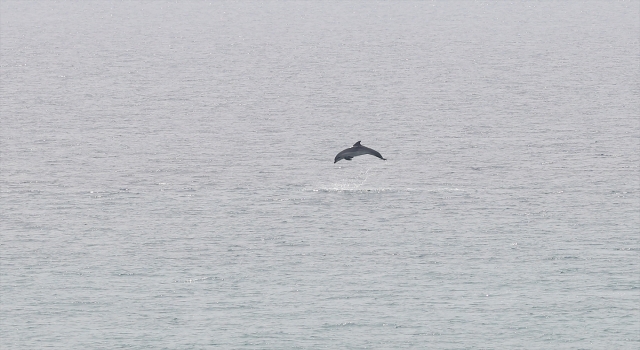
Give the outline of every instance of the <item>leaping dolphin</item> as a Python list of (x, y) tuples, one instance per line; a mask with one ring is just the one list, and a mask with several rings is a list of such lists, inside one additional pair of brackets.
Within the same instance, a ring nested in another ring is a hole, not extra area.
[(344, 150), (337, 154), (334, 161), (334, 164), (340, 160), (345, 159), (350, 161), (353, 157), (368, 154), (375, 156), (383, 160), (387, 160), (382, 157), (380, 153), (370, 148), (361, 145), (360, 142), (362, 141), (358, 141), (350, 148)]

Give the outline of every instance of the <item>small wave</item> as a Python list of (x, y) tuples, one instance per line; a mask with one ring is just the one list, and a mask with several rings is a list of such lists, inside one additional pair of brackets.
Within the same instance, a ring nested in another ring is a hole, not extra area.
[(339, 186), (341, 187), (326, 187), (309, 189), (306, 191), (317, 192), (332, 192), (339, 193), (343, 192), (354, 193), (374, 193), (397, 192), (402, 192), (402, 190), (393, 189), (389, 188), (353, 188), (345, 187)]

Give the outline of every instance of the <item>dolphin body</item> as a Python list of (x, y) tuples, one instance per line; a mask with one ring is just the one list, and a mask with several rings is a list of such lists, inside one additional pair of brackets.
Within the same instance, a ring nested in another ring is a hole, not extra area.
[(370, 148), (361, 145), (360, 142), (362, 141), (358, 141), (350, 148), (344, 150), (337, 154), (334, 161), (334, 164), (340, 160), (345, 159), (350, 161), (353, 157), (368, 154), (375, 156), (383, 160), (386, 160), (380, 153)]

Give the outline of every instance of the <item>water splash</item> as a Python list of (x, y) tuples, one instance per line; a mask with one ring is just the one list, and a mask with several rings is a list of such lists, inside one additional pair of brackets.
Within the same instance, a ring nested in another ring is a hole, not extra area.
[(364, 170), (360, 170), (358, 174), (354, 176), (334, 181), (329, 184), (323, 184), (319, 186), (319, 190), (328, 191), (369, 191), (373, 190), (377, 191), (382, 189), (365, 189), (368, 180), (376, 173), (376, 169), (380, 168), (383, 164), (376, 164), (368, 167)]

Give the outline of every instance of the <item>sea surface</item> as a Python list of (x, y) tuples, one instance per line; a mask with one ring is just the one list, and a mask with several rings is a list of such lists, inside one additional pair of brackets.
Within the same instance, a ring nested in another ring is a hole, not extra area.
[[(1, 125), (0, 348), (11, 349), (634, 349), (640, 348), (640, 1), (0, 1)], [(357, 141), (380, 152), (388, 161), (365, 155), (333, 164), (334, 155)]]

